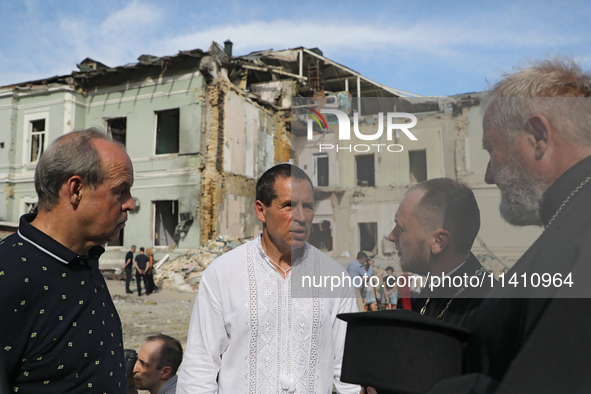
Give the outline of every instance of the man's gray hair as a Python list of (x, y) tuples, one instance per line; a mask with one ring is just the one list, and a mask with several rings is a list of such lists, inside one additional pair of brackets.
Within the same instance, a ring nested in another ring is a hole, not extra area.
[(549, 120), (550, 124), (568, 140), (581, 145), (591, 145), (591, 74), (584, 72), (574, 60), (566, 57), (552, 57), (546, 60), (536, 61), (530, 61), (525, 67), (517, 69), (514, 73), (505, 73), (500, 81), (490, 87), (484, 93), (481, 114), (486, 114), (489, 108), (493, 109), (489, 114), (490, 125), (505, 135), (511, 144), (524, 128), (530, 116), (536, 114), (542, 114)]
[(99, 152), (92, 141), (99, 139), (115, 142), (107, 134), (96, 128), (91, 128), (84, 130), (71, 132), (60, 137), (53, 141), (47, 150), (43, 152), (36, 166), (34, 181), (37, 194), (39, 207), (46, 211), (50, 211), (57, 205), (61, 187), (70, 177), (77, 175), (81, 177), (84, 185), (95, 188), (104, 182), (105, 175)]

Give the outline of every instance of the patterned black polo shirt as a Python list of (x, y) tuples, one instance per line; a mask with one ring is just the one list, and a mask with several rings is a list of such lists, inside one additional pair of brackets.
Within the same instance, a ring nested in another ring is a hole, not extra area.
[(103, 277), (98, 268), (98, 258), (105, 250), (101, 247), (92, 247), (87, 255), (78, 255), (29, 224), (35, 218), (35, 214), (28, 214), (20, 218), (19, 232), (8, 237), (0, 243), (0, 355), (6, 368), (9, 385), (12, 392), (38, 393), (127, 393), (121, 323)]

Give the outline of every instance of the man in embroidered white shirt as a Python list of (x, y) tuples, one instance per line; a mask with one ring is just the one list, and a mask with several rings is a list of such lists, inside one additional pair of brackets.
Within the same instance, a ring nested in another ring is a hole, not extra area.
[(255, 210), (258, 218), (263, 224), (263, 233), (254, 240), (235, 249), (217, 259), (207, 268), (202, 276), (189, 329), (187, 344), (177, 389), (179, 393), (331, 393), (333, 384), (339, 393), (359, 393), (360, 387), (340, 382), (340, 373), (346, 327), (346, 323), (336, 318), (336, 314), (358, 311), (352, 288), (342, 288), (330, 296), (323, 292), (321, 297), (318, 289), (301, 292), (300, 283), (293, 277), (307, 273), (331, 272), (347, 276), (344, 268), (308, 243), (314, 208), (312, 182), (302, 170), (290, 164), (280, 164), (268, 170), (257, 182)]

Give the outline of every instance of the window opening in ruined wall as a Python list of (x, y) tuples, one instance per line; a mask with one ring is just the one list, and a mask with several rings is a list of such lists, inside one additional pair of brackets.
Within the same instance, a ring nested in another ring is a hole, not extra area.
[(113, 118), (107, 120), (107, 129), (108, 133), (112, 138), (114, 140), (120, 143), (126, 147), (126, 120), (125, 116), (120, 118)]
[(315, 176), (316, 186), (329, 186), (329, 166), (328, 155), (314, 155), (315, 167)]
[(175, 229), (179, 222), (178, 217), (178, 200), (167, 200), (163, 201), (154, 201), (154, 246), (169, 246), (175, 244), (174, 237)]
[(410, 150), (409, 153), (410, 182), (413, 183), (421, 182), (427, 180), (427, 163), (426, 150)]
[(369, 223), (358, 223), (359, 228), (360, 240), (360, 250), (373, 255), (377, 254), (378, 250), (377, 245), (377, 223), (373, 222)]
[(356, 156), (356, 166), (357, 182), (357, 186), (366, 187), (375, 187), (375, 165), (374, 154), (368, 155), (360, 155)]
[(310, 235), (309, 239), (309, 243), (319, 249), (325, 252), (332, 251), (333, 247), (332, 246), (333, 241), (330, 221), (326, 220), (318, 223), (312, 223)]
[(170, 110), (156, 112), (157, 123), (156, 140), (156, 154), (164, 154), (179, 153), (179, 108)]

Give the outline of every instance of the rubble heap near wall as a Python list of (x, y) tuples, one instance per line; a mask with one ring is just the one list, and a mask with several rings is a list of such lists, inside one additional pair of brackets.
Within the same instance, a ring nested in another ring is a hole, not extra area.
[(192, 249), (170, 261), (166, 261), (161, 267), (155, 270), (154, 280), (157, 286), (161, 288), (183, 292), (196, 292), (203, 272), (212, 261), (223, 254), (242, 244), (246, 241), (240, 238), (224, 236), (220, 236), (213, 240), (206, 241), (200, 248)]

